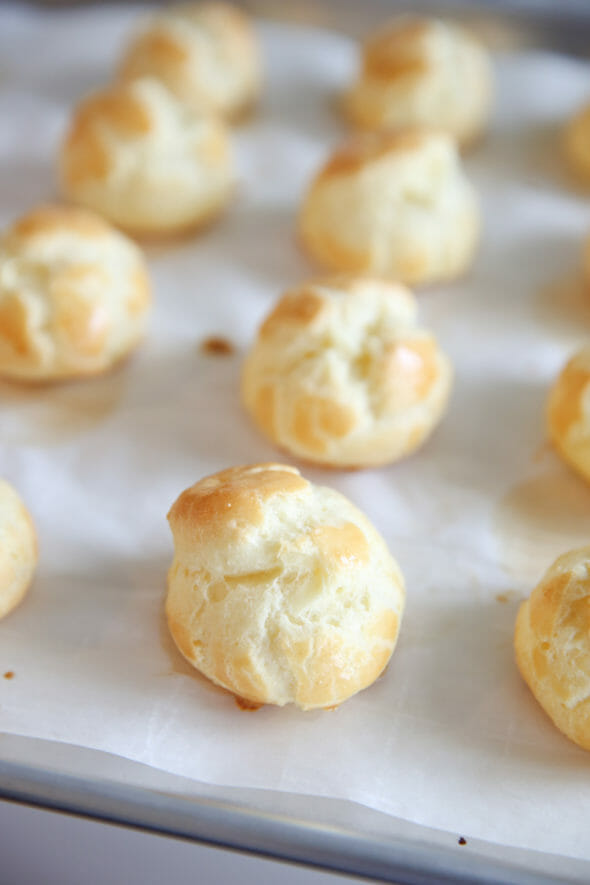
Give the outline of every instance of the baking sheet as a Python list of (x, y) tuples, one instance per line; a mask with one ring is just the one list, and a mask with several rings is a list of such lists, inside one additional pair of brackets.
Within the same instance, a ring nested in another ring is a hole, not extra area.
[[(238, 405), (240, 362), (260, 320), (283, 288), (314, 273), (293, 239), (293, 217), (303, 187), (327, 151), (345, 132), (334, 110), (336, 94), (353, 76), (355, 48), (338, 34), (263, 23), (260, 28), (268, 74), (265, 96), (258, 115), (235, 133), (241, 188), (224, 221), (198, 238), (148, 247), (157, 304), (146, 346), (128, 363), (102, 379), (41, 389), (0, 385), (0, 472), (20, 488), (39, 529), (41, 559), (38, 577), (24, 605), (0, 624), (0, 673), (14, 672), (14, 679), (0, 679), (0, 730), (104, 750), (205, 782), (351, 799), (408, 820), (510, 845), (590, 858), (584, 823), (590, 807), (586, 789), (589, 756), (559, 735), (527, 692), (513, 665), (512, 630), (517, 606), (557, 553), (588, 539), (590, 493), (544, 445), (543, 406), (548, 385), (571, 350), (586, 338), (590, 311), (578, 272), (580, 242), (590, 226), (590, 202), (570, 191), (555, 148), (559, 126), (590, 91), (589, 65), (546, 53), (506, 54), (497, 58), (498, 99), (492, 134), (466, 162), (483, 200), (484, 238), (475, 266), (464, 280), (420, 293), (421, 321), (437, 333), (456, 366), (456, 385), (448, 415), (431, 441), (413, 458), (385, 469), (350, 473), (304, 470), (310, 479), (337, 487), (365, 510), (382, 532), (407, 577), (408, 603), (398, 648), (386, 673), (374, 686), (331, 713), (267, 709), (248, 715), (184, 663), (168, 638), (162, 616), (165, 575), (173, 550), (164, 515), (179, 491), (203, 475), (226, 466), (280, 457), (251, 426)], [(2, 223), (54, 193), (53, 157), (72, 102), (85, 90), (105, 81), (137, 9), (105, 8), (49, 15), (9, 6), (0, 8), (0, 212)], [(232, 357), (206, 357), (199, 352), (200, 339), (222, 333), (238, 347)]]

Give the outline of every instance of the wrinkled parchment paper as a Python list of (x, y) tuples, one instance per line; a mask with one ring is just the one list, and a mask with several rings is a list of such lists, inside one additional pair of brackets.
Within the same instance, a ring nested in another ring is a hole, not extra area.
[[(280, 458), (256, 432), (240, 409), (237, 390), (241, 359), (261, 319), (283, 288), (315, 272), (293, 241), (293, 218), (303, 186), (344, 128), (336, 112), (336, 97), (355, 69), (355, 49), (344, 36), (266, 23), (259, 26), (268, 76), (259, 112), (234, 133), (241, 186), (224, 220), (197, 238), (146, 247), (157, 299), (149, 339), (135, 358), (102, 379), (35, 389), (0, 384), (0, 472), (17, 486), (36, 518), (41, 556), (37, 579), (24, 605), (0, 624), (0, 730), (98, 748), (207, 782), (344, 797), (413, 821), (508, 844), (590, 858), (586, 828), (590, 807), (590, 757), (559, 734), (524, 687), (513, 662), (512, 630), (518, 604), (557, 554), (589, 539), (590, 492), (544, 444), (543, 407), (548, 386), (567, 356), (590, 330), (590, 302), (578, 278), (580, 244), (590, 225), (590, 202), (569, 189), (558, 155), (558, 127), (590, 92), (590, 66), (549, 54), (507, 55), (497, 58), (497, 109), (490, 137), (467, 159), (468, 171), (481, 193), (485, 232), (477, 259), (467, 278), (420, 293), (421, 321), (435, 331), (456, 365), (456, 384), (449, 412), (431, 441), (414, 457), (385, 469), (348, 473), (305, 470), (310, 479), (334, 485), (364, 509), (382, 532), (407, 577), (408, 602), (399, 645), (390, 666), (379, 682), (334, 712), (301, 713), (287, 708), (246, 713), (184, 663), (168, 637), (161, 611), (172, 544), (164, 514), (179, 492), (200, 477), (228, 465)], [(0, 212), (2, 224), (55, 193), (53, 159), (70, 107), (81, 94), (105, 81), (138, 9), (110, 8), (48, 14), (9, 5), (0, 8)], [(224, 335), (237, 346), (232, 357), (203, 356), (198, 343), (212, 333)]]

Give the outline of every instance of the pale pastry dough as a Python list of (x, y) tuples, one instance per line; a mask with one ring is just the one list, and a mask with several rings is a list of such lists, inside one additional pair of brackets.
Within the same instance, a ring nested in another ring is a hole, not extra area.
[(176, 551), (169, 573), (166, 611), (170, 631), (182, 655), (208, 678), (238, 696), (256, 704), (294, 704), (303, 709), (333, 707), (371, 684), (385, 669), (397, 640), (405, 594), (403, 578), (385, 543), (367, 518), (349, 501), (336, 491), (307, 482), (294, 467), (270, 464), (231, 468), (202, 480), (182, 493), (168, 514)]
[(228, 133), (222, 121), (207, 113), (197, 113), (181, 103), (155, 79), (144, 78), (111, 86), (86, 98), (75, 110), (60, 154), (60, 178), (65, 196), (72, 201), (100, 213), (116, 225), (135, 234), (170, 234), (197, 227), (218, 216), (227, 204), (234, 189), (234, 173)]
[(590, 546), (566, 553), (558, 558), (532, 592), (530, 598), (521, 605), (516, 622), (515, 639), (516, 658), (521, 673), (537, 700), (559, 729), (570, 739), (586, 749), (590, 749)]
[(207, 109), (232, 120), (249, 110), (256, 100), (260, 89), (261, 69), (260, 52), (255, 34), (247, 15), (235, 5), (219, 2), (202, 2), (170, 6), (155, 14), (141, 27), (126, 49), (118, 72), (123, 80), (146, 76), (156, 77), (181, 101), (197, 110)]
[(473, 256), (479, 234), (479, 213), (475, 192), (465, 177), (453, 140), (447, 135), (422, 131), (407, 131), (393, 134), (369, 134), (355, 138), (334, 153), (315, 177), (305, 196), (299, 215), (299, 231), (303, 245), (316, 261), (328, 269), (353, 273), (370, 273), (408, 283), (424, 283), (454, 278), (466, 269)]
[(0, 376), (29, 381), (45, 381), (93, 374), (107, 369), (130, 352), (144, 336), (151, 303), (150, 289), (145, 262), (139, 248), (130, 240), (98, 216), (79, 209), (61, 206), (43, 206), (33, 210), (12, 225), (0, 238)]
[(432, 335), (417, 326), (415, 300), (409, 290), (394, 284), (364, 278), (337, 278), (303, 285), (286, 293), (265, 320), (243, 367), (242, 396), (245, 406), (261, 430), (277, 445), (303, 459), (333, 466), (356, 467), (383, 464), (404, 457), (424, 442), (440, 419), (447, 403), (452, 377), (451, 367)]
[(400, 129), (417, 126), (426, 126), (447, 132), (463, 146), (479, 137), (487, 124), (493, 92), (493, 72), (488, 52), (476, 39), (460, 26), (429, 18), (410, 16), (401, 16), (390, 21), (375, 32), (365, 43), (362, 50), (361, 68), (357, 81), (345, 98), (345, 108), (354, 125), (369, 130)]

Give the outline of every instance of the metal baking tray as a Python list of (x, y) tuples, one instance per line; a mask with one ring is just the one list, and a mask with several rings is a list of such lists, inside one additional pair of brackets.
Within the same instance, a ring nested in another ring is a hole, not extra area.
[[(87, 748), (0, 733), (0, 798), (21, 802), (278, 859), (405, 885), (453, 882), (498, 883), (587, 883), (590, 879), (590, 863), (537, 851), (520, 850), (473, 839), (460, 846), (456, 834), (424, 827), (348, 802), (260, 790), (217, 787), (169, 774), (138, 763)], [(536, 0), (444, 3), (413, 2), (402, 5), (382, 0), (361, 3), (350, 0), (282, 4), (276, 0), (255, 0), (246, 4), (256, 15), (288, 21), (294, 19), (358, 36), (393, 12), (403, 8), (461, 17), (487, 34), (493, 44), (529, 47), (543, 47), (571, 55), (590, 56), (590, 4), (585, 0), (540, 1)], [(56, 2), (44, 5), (63, 6), (68, 4)]]

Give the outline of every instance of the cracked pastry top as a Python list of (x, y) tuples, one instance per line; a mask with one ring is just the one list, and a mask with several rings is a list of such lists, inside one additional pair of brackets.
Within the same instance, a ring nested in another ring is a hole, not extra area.
[(402, 129), (409, 127), (430, 127), (447, 132), (463, 146), (472, 142), (480, 136), (488, 122), (493, 92), (493, 73), (489, 54), (476, 38), (460, 26), (435, 19), (415, 16), (401, 16), (390, 20), (366, 40), (362, 48), (360, 70), (357, 80), (344, 99), (344, 108), (351, 122), (359, 128), (370, 130)]
[(234, 188), (234, 173), (228, 133), (222, 121), (208, 113), (194, 111), (180, 102), (156, 79), (145, 78), (110, 86), (87, 97), (75, 108), (60, 152), (59, 171), (63, 193), (69, 200), (99, 213), (118, 226), (137, 235), (179, 233), (205, 224), (218, 215), (228, 203)]
[(143, 338), (151, 305), (150, 286), (142, 253), (134, 243), (98, 216), (79, 209), (62, 206), (41, 206), (14, 222), (0, 237), (0, 376), (22, 381), (49, 381), (93, 374), (106, 370), (129, 353)]
[(368, 278), (334, 278), (307, 284), (287, 292), (265, 320), (243, 366), (241, 395), (246, 408), (262, 432), (279, 447), (305, 460), (332, 466), (357, 467), (377, 465), (395, 461), (416, 449), (430, 435), (445, 409), (451, 385), (452, 372), (449, 360), (440, 350), (433, 335), (417, 326), (415, 298), (402, 286)]
[(372, 683), (385, 669), (396, 643), (405, 597), (403, 578), (380, 535), (362, 512), (338, 492), (306, 481), (294, 467), (274, 463), (231, 468), (201, 480), (180, 495), (168, 515), (176, 552), (168, 575), (167, 621), (176, 645), (187, 660), (212, 681), (253, 704), (295, 704), (303, 710), (334, 707)]
[(119, 68), (119, 78), (126, 80), (147, 76), (156, 78), (181, 101), (194, 109), (211, 111), (233, 121), (250, 109), (258, 97), (261, 79), (261, 65), (260, 52), (254, 30), (246, 13), (237, 7), (224, 2), (201, 2), (172, 5), (145, 20), (125, 50)]
[(548, 570), (527, 601), (522, 604), (517, 617), (514, 639), (518, 668), (538, 702), (560, 730), (570, 739), (590, 751), (590, 546), (561, 555)]
[(312, 180), (299, 210), (298, 231), (304, 248), (321, 266), (335, 271), (374, 274), (410, 284), (428, 283), (455, 278), (471, 263), (479, 235), (479, 211), (475, 192), (465, 176), (454, 141), (443, 133), (409, 130), (402, 133), (366, 134), (352, 139), (336, 150)]

